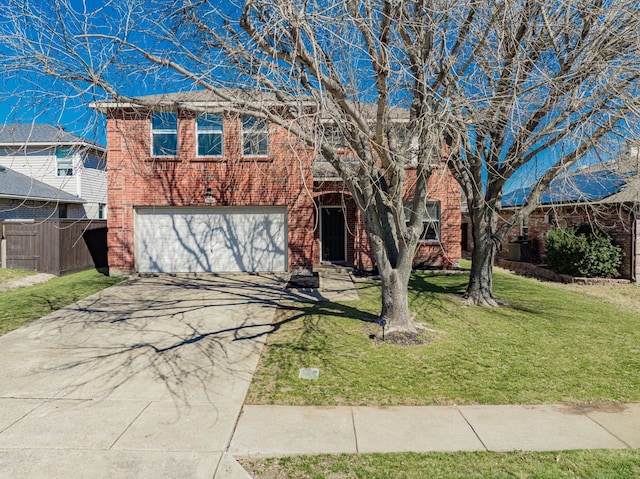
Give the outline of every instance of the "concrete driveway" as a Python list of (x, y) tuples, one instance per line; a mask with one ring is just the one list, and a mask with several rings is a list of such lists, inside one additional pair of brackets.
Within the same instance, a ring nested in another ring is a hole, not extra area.
[(137, 278), (110, 288), (0, 338), (0, 478), (198, 478), (247, 477), (233, 459), (225, 454), (264, 341), (285, 284), (280, 277), (267, 275), (229, 275)]

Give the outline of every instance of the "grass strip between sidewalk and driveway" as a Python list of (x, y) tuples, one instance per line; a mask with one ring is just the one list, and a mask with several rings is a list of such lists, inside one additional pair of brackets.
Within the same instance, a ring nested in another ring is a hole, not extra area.
[(490, 452), (430, 453), (426, 454), (408, 453), (300, 456), (262, 459), (241, 460), (242, 465), (254, 479), (298, 478), (317, 479), (331, 478), (336, 479), (376, 479), (380, 478), (413, 479), (501, 479), (524, 478), (549, 479), (625, 479), (640, 476), (640, 455), (637, 450), (590, 450), (586, 451), (496, 453)]
[(0, 291), (0, 335), (8, 332), (43, 316), (64, 307), (121, 281), (126, 278), (116, 278), (107, 276), (94, 269), (81, 272), (53, 278), (43, 283), (8, 290)]
[[(341, 303), (290, 304), (280, 309), (274, 320), (274, 332), (268, 338), (246, 401), (251, 404), (384, 406), (395, 405), (582, 403), (605, 401), (640, 402), (640, 302), (635, 285), (612, 286), (608, 294), (590, 292), (603, 286), (587, 286), (582, 289), (541, 282), (497, 270), (494, 276), (495, 294), (506, 305), (496, 308), (463, 306), (461, 297), (469, 278), (465, 275), (415, 274), (410, 283), (410, 306), (417, 319), (436, 332), (429, 332), (427, 345), (400, 346), (380, 341), (381, 331), (377, 324), (362, 320), (376, 315), (380, 307), (380, 287), (375, 281), (359, 284), (360, 300)], [(298, 379), (299, 368), (320, 368), (319, 380)]]

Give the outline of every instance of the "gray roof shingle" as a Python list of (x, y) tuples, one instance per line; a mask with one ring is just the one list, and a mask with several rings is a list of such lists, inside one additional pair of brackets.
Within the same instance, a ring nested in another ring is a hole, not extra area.
[[(132, 98), (129, 102), (113, 101), (106, 101), (91, 103), (92, 107), (104, 112), (114, 108), (140, 107), (145, 108), (173, 108), (189, 106), (193, 107), (231, 104), (235, 106), (246, 104), (256, 106), (276, 106), (282, 104), (280, 99), (273, 93), (237, 88), (220, 88), (213, 90), (197, 90), (140, 96)], [(320, 104), (312, 96), (303, 94), (299, 95), (289, 94), (283, 94), (286, 102), (303, 104), (322, 108), (322, 115), (325, 119), (330, 120), (341, 117), (339, 111), (334, 111), (330, 104)], [(372, 103), (352, 102), (361, 112), (365, 117), (375, 118), (377, 113), (377, 105)], [(398, 120), (405, 120), (409, 118), (409, 110), (401, 107), (391, 107), (391, 115)]]
[(49, 201), (58, 201), (64, 203), (85, 203), (86, 201), (76, 196), (32, 178), (0, 165), (0, 197), (4, 198)]
[(65, 145), (72, 145), (82, 144), (91, 145), (101, 149), (102, 147), (82, 137), (66, 131), (64, 129), (48, 124), (40, 124), (30, 123), (28, 124), (0, 124), (0, 145), (48, 144)]

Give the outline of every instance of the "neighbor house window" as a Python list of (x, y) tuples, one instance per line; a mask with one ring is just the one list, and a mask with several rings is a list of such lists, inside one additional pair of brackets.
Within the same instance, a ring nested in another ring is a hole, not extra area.
[(243, 116), (242, 121), (243, 151), (243, 156), (268, 156), (268, 124), (266, 120)]
[(56, 150), (56, 172), (57, 176), (73, 176), (73, 160), (74, 152), (72, 148), (68, 147), (57, 147)]
[(214, 115), (204, 114), (198, 116), (196, 121), (197, 131), (197, 152), (198, 156), (221, 156), (223, 148), (223, 119), (222, 115)]
[(152, 155), (156, 157), (173, 157), (177, 156), (178, 135), (177, 132), (177, 113), (173, 112), (164, 112), (160, 113), (153, 113), (151, 118), (152, 128)]
[[(426, 208), (423, 220), (423, 228), (418, 241), (436, 241), (440, 239), (440, 203), (435, 201), (428, 201), (426, 204)], [(405, 214), (407, 223), (409, 221), (411, 212), (408, 206), (406, 207)]]

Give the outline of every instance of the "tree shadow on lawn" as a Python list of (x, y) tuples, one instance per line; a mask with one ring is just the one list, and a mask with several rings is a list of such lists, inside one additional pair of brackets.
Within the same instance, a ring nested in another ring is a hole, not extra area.
[[(526, 278), (512, 278), (507, 275), (502, 275), (494, 279), (494, 292), (500, 306), (492, 309), (496, 314), (509, 316), (513, 312), (519, 312), (539, 316), (549, 313), (552, 309), (544, 299), (544, 292), (539, 290), (540, 285), (536, 284), (531, 285)], [(454, 275), (413, 274), (410, 283), (410, 298), (413, 293), (413, 304), (416, 305), (420, 302), (425, 302), (428, 307), (437, 307), (446, 310), (446, 295), (450, 295), (460, 300), (466, 291), (468, 283), (468, 276)], [(484, 308), (480, 306), (473, 306), (479, 308)]]

